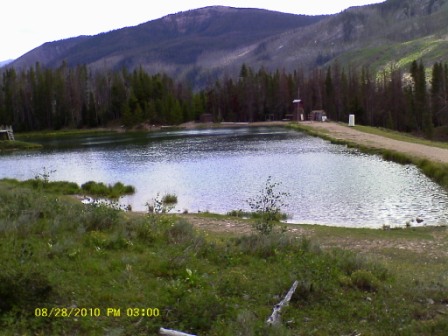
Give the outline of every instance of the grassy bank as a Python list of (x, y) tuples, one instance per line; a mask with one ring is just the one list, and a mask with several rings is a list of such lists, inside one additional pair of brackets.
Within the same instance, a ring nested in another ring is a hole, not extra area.
[(0, 153), (6, 151), (22, 150), (37, 149), (42, 148), (42, 145), (23, 141), (19, 141), (15, 140), (15, 141), (4, 140), (0, 140)]
[(40, 191), (60, 194), (61, 195), (77, 195), (90, 196), (94, 198), (100, 198), (117, 199), (124, 195), (135, 194), (135, 188), (129, 185), (125, 185), (120, 182), (118, 182), (112, 185), (107, 185), (101, 182), (89, 181), (80, 186), (76, 183), (64, 181), (48, 181), (49, 173), (45, 171), (41, 174), (32, 179), (21, 181), (14, 179), (4, 179), (0, 180), (12, 186), (21, 187), (25, 187)]
[(48, 138), (70, 136), (79, 135), (83, 135), (87, 136), (91, 135), (112, 134), (116, 133), (116, 130), (108, 129), (102, 129), (74, 129), (52, 130), (47, 130), (32, 132), (24, 132), (15, 134), (16, 139), (23, 140), (31, 139), (36, 138)]
[(439, 148), (448, 149), (448, 142), (434, 141), (428, 140), (423, 138), (414, 136), (411, 134), (404, 133), (396, 131), (383, 128), (380, 128), (360, 125), (356, 125), (354, 128), (360, 131), (371, 134), (377, 135), (396, 140), (425, 145)]
[[(434, 260), (422, 259), (435, 267), (421, 267), (422, 280), (414, 274), (417, 256), (392, 248), (381, 260), (375, 261), (368, 257), (337, 248), (320, 248), (313, 240), (324, 242), (326, 234), (371, 240), (387, 232), (328, 228), (304, 227), (315, 235), (311, 240), (304, 234), (274, 234), (222, 235), (210, 232), (199, 232), (185, 219), (174, 215), (130, 214), (101, 205), (84, 205), (73, 202), (56, 193), (4, 181), (0, 181), (0, 307), (0, 324), (3, 335), (155, 335), (161, 326), (199, 335), (347, 335), (351, 334), (374, 335), (446, 335), (448, 331), (446, 271), (446, 257)], [(300, 283), (289, 305), (282, 314), (282, 323), (276, 327), (267, 327), (265, 322), (285, 294), (295, 279)], [(414, 230), (392, 231), (391, 240), (430, 236), (430, 231)]]
[[(328, 132), (318, 131), (310, 126), (299, 124), (295, 124), (288, 127), (305, 132), (310, 135), (319, 137), (329, 141), (335, 144), (341, 144), (352, 148), (356, 148), (365, 153), (379, 155), (383, 157), (384, 159), (402, 164), (412, 164), (418, 167), (424, 174), (447, 190), (448, 188), (448, 165), (412, 156), (408, 154), (392, 150), (373, 147), (364, 145), (350, 141), (333, 138)], [(446, 148), (440, 143), (436, 143), (421, 139), (416, 138), (395, 132), (389, 132), (382, 130), (378, 130), (374, 131), (373, 128), (361, 126), (357, 126), (359, 130), (374, 134), (392, 138), (396, 140), (405, 141), (429, 145), (430, 144), (435, 144), (435, 147), (439, 147)]]

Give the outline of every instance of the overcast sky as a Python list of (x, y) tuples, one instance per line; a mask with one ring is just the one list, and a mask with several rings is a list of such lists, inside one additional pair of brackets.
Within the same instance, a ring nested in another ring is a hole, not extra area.
[(384, 0), (259, 0), (223, 0), (213, 1), (197, 0), (183, 1), (131, 0), (118, 1), (104, 0), (79, 0), (75, 1), (53, 0), (12, 0), (0, 5), (1, 12), (0, 23), (0, 61), (16, 58), (46, 42), (58, 40), (81, 35), (93, 35), (128, 26), (132, 26), (181, 11), (215, 5), (219, 5), (246, 8), (260, 8), (295, 14), (303, 14), (312, 15), (337, 13), (349, 7), (375, 3), (384, 2)]

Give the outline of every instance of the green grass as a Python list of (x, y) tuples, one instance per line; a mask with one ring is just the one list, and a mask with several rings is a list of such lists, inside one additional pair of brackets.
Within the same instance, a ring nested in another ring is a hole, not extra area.
[(61, 130), (50, 130), (44, 131), (28, 132), (16, 133), (15, 136), (16, 139), (24, 140), (26, 139), (40, 137), (38, 138), (44, 137), (48, 138), (57, 137), (69, 136), (78, 135), (89, 135), (108, 134), (112, 134), (116, 133), (116, 131), (101, 129), (65, 129)]
[(28, 142), (20, 141), (15, 140), (15, 141), (4, 140), (0, 140), (0, 152), (5, 151), (22, 150), (37, 149), (42, 148), (42, 145)]
[(95, 197), (114, 199), (117, 199), (122, 196), (135, 193), (135, 187), (128, 185), (126, 186), (120, 182), (118, 182), (113, 185), (105, 185), (104, 183), (91, 181), (84, 183), (81, 187), (77, 184), (73, 182), (63, 181), (49, 181), (47, 173), (44, 172), (41, 176), (37, 176), (36, 178), (23, 181), (19, 181), (15, 179), (4, 179), (0, 180), (15, 186), (22, 186), (31, 188), (35, 190), (50, 192), (65, 195), (85, 195)]
[[(350, 64), (354, 67), (361, 67), (368, 64), (371, 71), (375, 74), (377, 78), (382, 78), (384, 71), (389, 72), (391, 68), (398, 68), (409, 73), (410, 64), (415, 60), (423, 59), (426, 65), (431, 65), (444, 59), (448, 49), (448, 44), (445, 39), (432, 35), (430, 36), (421, 38), (405, 42), (398, 42), (384, 41), (380, 45), (368, 46), (364, 48), (360, 48), (355, 51), (349, 51), (336, 57), (340, 64)], [(427, 67), (427, 73), (431, 69)]]
[[(384, 264), (341, 249), (322, 250), (310, 240), (281, 234), (262, 235), (258, 234), (226, 236), (209, 233), (198, 233), (188, 222), (173, 215), (144, 215), (128, 214), (103, 205), (84, 205), (66, 201), (59, 195), (0, 180), (0, 307), (0, 323), (3, 335), (104, 335), (155, 335), (161, 326), (199, 335), (345, 335), (357, 333), (365, 335), (445, 335), (448, 331), (445, 313), (448, 288), (445, 283), (432, 284), (432, 280), (446, 276), (446, 268), (435, 267), (425, 283), (413, 281), (416, 268), (415, 257), (401, 254), (389, 264)], [(282, 313), (282, 324), (278, 327), (267, 327), (265, 323), (273, 308), (287, 292), (295, 279), (300, 283), (289, 305)], [(69, 308), (57, 312), (65, 314), (78, 308), (99, 309), (100, 317), (36, 317), (36, 313), (49, 315), (51, 308)], [(402, 238), (406, 235), (425, 235), (425, 231), (355, 231), (361, 236), (395, 234)], [(158, 317), (143, 317), (130, 308), (157, 308), (160, 313)], [(116, 316), (120, 308), (121, 317), (107, 316), (108, 308), (113, 308)], [(342, 235), (351, 235), (350, 229), (334, 229)], [(419, 266), (419, 272), (426, 272), (429, 268)], [(396, 273), (395, 265), (400, 265), (400, 273)], [(429, 297), (434, 303), (428, 304)]]
[(96, 196), (109, 198), (116, 199), (123, 195), (131, 194), (135, 193), (135, 188), (129, 185), (127, 186), (120, 182), (117, 182), (113, 185), (106, 185), (100, 182), (89, 181), (89, 182), (84, 183), (81, 187), (82, 192), (89, 194), (87, 195)]
[(359, 125), (354, 127), (356, 129), (363, 132), (367, 133), (381, 136), (396, 140), (425, 145), (439, 148), (448, 149), (448, 143), (444, 142), (440, 142), (427, 140), (419, 137), (413, 136), (409, 134), (399, 132), (382, 128), (378, 128), (367, 126), (361, 126)]

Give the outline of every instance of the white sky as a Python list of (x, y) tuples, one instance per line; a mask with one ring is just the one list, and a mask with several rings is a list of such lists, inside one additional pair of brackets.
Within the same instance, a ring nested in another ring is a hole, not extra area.
[(337, 13), (349, 7), (375, 3), (384, 2), (384, 0), (276, 0), (221, 0), (213, 1), (197, 0), (183, 1), (133, 0), (116, 1), (112, 0), (79, 0), (75, 1), (59, 0), (8, 0), (6, 4), (0, 4), (0, 61), (17, 58), (27, 52), (47, 42), (83, 35), (93, 35), (128, 26), (132, 26), (181, 11), (215, 5), (219, 5), (246, 8), (260, 8), (295, 14), (303, 14), (312, 15)]

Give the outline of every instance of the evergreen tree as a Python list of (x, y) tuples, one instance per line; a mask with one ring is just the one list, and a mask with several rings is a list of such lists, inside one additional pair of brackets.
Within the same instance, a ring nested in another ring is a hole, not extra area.
[(446, 107), (447, 102), (446, 91), (446, 85), (444, 72), (444, 67), (442, 63), (435, 63), (432, 70), (431, 91), (431, 109), (433, 117), (434, 122), (436, 126), (440, 126), (447, 122)]

